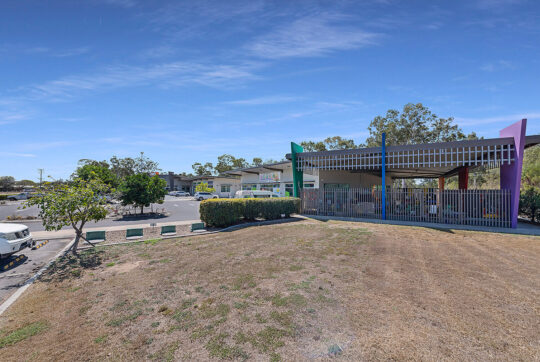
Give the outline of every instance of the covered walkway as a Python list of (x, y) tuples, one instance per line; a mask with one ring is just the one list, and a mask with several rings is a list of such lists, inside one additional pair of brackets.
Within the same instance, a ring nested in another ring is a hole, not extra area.
[[(524, 149), (540, 143), (540, 135), (525, 136), (527, 120), (523, 119), (501, 130), (499, 138), (409, 145), (387, 146), (383, 143), (382, 147), (314, 152), (303, 152), (301, 147), (293, 143), (291, 148), (292, 152), (285, 156), (293, 162), (294, 189), (295, 196), (302, 198), (302, 211), (310, 215), (369, 218), (497, 227), (517, 227), (522, 165)], [(480, 168), (500, 168), (500, 188), (493, 190), (467, 190), (469, 171)], [(438, 189), (403, 189), (390, 187), (393, 178), (438, 178)], [(318, 190), (303, 190), (303, 173), (317, 173), (320, 177)], [(458, 175), (459, 190), (444, 190), (444, 178)]]

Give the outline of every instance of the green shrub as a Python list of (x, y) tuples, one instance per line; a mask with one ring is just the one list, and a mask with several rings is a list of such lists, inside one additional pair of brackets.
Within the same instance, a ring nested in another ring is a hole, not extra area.
[(529, 187), (524, 190), (522, 190), (520, 196), (519, 211), (523, 214), (530, 218), (532, 222), (536, 221), (540, 215), (540, 193), (537, 188)]
[(250, 198), (244, 199), (211, 199), (203, 201), (200, 205), (200, 214), (201, 220), (211, 227), (220, 227), (232, 225), (243, 220), (247, 220), (264, 219), (268, 220), (279, 219), (283, 213), (287, 217), (294, 213), (298, 213), (300, 206), (300, 199), (296, 198), (266, 198), (264, 199)]

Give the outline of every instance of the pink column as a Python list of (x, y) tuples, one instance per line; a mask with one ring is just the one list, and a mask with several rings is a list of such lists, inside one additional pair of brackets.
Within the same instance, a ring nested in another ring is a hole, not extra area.
[(500, 189), (507, 189), (511, 191), (511, 222), (512, 228), (516, 228), (519, 206), (521, 179), (525, 140), (527, 119), (523, 119), (515, 123), (507, 127), (500, 131), (499, 135), (501, 138), (506, 137), (513, 137), (514, 139), (515, 150), (514, 155), (514, 162), (509, 165), (506, 164), (501, 166), (500, 171)]

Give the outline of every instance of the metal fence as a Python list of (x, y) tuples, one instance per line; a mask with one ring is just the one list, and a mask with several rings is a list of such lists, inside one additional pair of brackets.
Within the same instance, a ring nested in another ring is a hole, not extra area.
[[(510, 198), (510, 190), (452, 190), (401, 188), (387, 188), (386, 195), (386, 219), (391, 220), (398, 220), (452, 224), (500, 227), (511, 227)], [(369, 218), (380, 219), (382, 215), (382, 188), (367, 188), (302, 189), (301, 193), (302, 206), (302, 213), (312, 215)]]

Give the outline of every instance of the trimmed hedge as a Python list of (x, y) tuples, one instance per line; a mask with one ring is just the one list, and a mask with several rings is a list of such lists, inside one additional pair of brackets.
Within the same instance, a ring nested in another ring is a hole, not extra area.
[(294, 213), (298, 213), (300, 208), (300, 198), (285, 197), (287, 198), (253, 198), (231, 199), (211, 199), (201, 202), (200, 207), (200, 218), (207, 226), (214, 227), (221, 227), (233, 225), (243, 220), (254, 220), (260, 218), (268, 220), (279, 219), (283, 213), (287, 217)]

